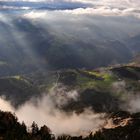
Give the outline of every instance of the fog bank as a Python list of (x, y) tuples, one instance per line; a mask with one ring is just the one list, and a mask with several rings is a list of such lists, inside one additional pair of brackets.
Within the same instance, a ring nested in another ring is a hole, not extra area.
[(85, 108), (84, 112), (80, 113), (82, 114), (78, 114), (75, 112), (67, 113), (57, 108), (57, 106), (61, 107), (63, 104), (67, 104), (70, 100), (78, 100), (78, 95), (77, 91), (66, 92), (65, 93), (63, 88), (61, 89), (52, 89), (49, 94), (45, 94), (40, 98), (33, 98), (29, 101), (28, 101), (23, 105), (16, 110), (9, 102), (1, 98), (0, 101), (1, 110), (14, 112), (17, 116), (20, 122), (24, 121), (27, 126), (31, 126), (32, 122), (34, 121), (39, 125), (37, 126), (47, 125), (52, 131), (55, 135), (69, 134), (70, 135), (82, 135), (89, 132), (98, 130), (103, 124), (104, 126), (105, 121), (104, 116), (105, 118), (105, 114), (97, 114), (93, 112), (90, 108)]

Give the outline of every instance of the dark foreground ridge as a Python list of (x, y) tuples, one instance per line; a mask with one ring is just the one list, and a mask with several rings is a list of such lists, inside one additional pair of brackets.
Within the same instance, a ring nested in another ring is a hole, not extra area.
[(130, 114), (127, 112), (119, 111), (121, 112), (114, 113), (110, 115), (110, 119), (112, 119), (112, 126), (107, 126), (108, 125), (107, 123), (106, 127), (98, 131), (94, 134), (89, 134), (89, 136), (83, 138), (82, 136), (77, 137), (73, 137), (66, 135), (60, 136), (56, 138), (52, 133), (50, 129), (46, 126), (45, 125), (40, 128), (39, 128), (35, 122), (33, 122), (31, 127), (30, 130), (27, 130), (27, 128), (25, 124), (23, 122), (22, 124), (18, 122), (18, 120), (16, 116), (9, 112), (6, 112), (0, 111), (0, 140), (139, 140), (140, 136), (140, 113)]

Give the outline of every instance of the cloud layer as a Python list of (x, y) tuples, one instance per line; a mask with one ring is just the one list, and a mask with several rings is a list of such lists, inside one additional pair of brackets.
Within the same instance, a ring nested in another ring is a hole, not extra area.
[(61, 3), (65, 2), (74, 3), (82, 3), (86, 4), (99, 5), (105, 6), (116, 7), (139, 7), (140, 5), (140, 1), (138, 0), (116, 0), (118, 1), (114, 0), (0, 0), (1, 1), (20, 1), (35, 2), (40, 2), (55, 3)]
[[(70, 12), (74, 14), (94, 14), (109, 15), (107, 16), (114, 15), (112, 16), (121, 15), (125, 16), (128, 15), (133, 15), (137, 17), (139, 17), (140, 9), (140, 1), (138, 0), (99, 0), (1, 0), (4, 2), (24, 2), (24, 3), (16, 5), (15, 3), (13, 7), (13, 5), (12, 3), (7, 5), (7, 3), (3, 5), (0, 4), (1, 9), (7, 9), (9, 5), (9, 9), (18, 9), (20, 6), (22, 10), (25, 9), (34, 8), (36, 9), (44, 6), (46, 9), (57, 10), (66, 10), (66, 12)], [(34, 2), (32, 3), (28, 3), (28, 4), (25, 2)]]

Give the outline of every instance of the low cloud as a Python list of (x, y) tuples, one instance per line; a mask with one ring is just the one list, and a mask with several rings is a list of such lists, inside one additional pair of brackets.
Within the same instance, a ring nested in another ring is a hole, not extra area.
[(29, 10), (31, 8), (29, 7), (20, 7), (14, 6), (10, 6), (2, 5), (4, 6), (0, 6), (0, 10)]
[(49, 11), (44, 11), (46, 10), (41, 11), (35, 10), (25, 14), (24, 16), (27, 17), (33, 18), (37, 18), (43, 15), (45, 17), (47, 14), (52, 12), (53, 14), (58, 14), (56, 13), (63, 14), (79, 15), (96, 16), (109, 16), (113, 17), (118, 16), (126, 17), (130, 16), (133, 17), (140, 18), (140, 8), (122, 8), (124, 9), (119, 8), (104, 6), (100, 6), (96, 7), (91, 7), (81, 8), (69, 9), (59, 10), (61, 9), (51, 11), (51, 12)]
[[(11, 104), (3, 99), (0, 99), (0, 102), (1, 110), (15, 112), (15, 113), (21, 122), (23, 121), (29, 126), (31, 125), (34, 120), (39, 126), (46, 125), (51, 129), (54, 134), (58, 135), (67, 134), (75, 136), (73, 135), (80, 135), (84, 133), (94, 132), (103, 126), (105, 122), (105, 114), (99, 114), (95, 113), (89, 108), (85, 108), (83, 112), (81, 114), (77, 114), (76, 112), (67, 113), (57, 108), (56, 106), (63, 106), (61, 105), (66, 104), (71, 100), (78, 100), (78, 95), (77, 91), (65, 92), (64, 88), (59, 88), (61, 89), (54, 89), (47, 94), (48, 95), (44, 94), (41, 98), (35, 99), (37, 98), (33, 98), (29, 101), (28, 101), (18, 109), (17, 110), (13, 108)], [(58, 93), (59, 94), (61, 95), (59, 97)]]
[(84, 14), (89, 15), (94, 15), (109, 16), (132, 16), (139, 17), (140, 9), (135, 8), (121, 9), (117, 8), (113, 8), (102, 6), (101, 7), (89, 8), (85, 8), (85, 9), (83, 8), (79, 8), (74, 10), (70, 10), (60, 11), (58, 12), (64, 12), (73, 14), (78, 15), (86, 15)]
[(135, 113), (140, 112), (140, 97), (139, 93), (134, 94), (132, 93), (127, 96), (125, 104), (123, 104), (122, 108), (127, 111), (132, 112), (130, 113)]
[(128, 88), (128, 86), (126, 82), (124, 81), (120, 81), (113, 83), (112, 88), (112, 92), (115, 91), (115, 93), (120, 99), (120, 101), (122, 101), (119, 106), (120, 106), (120, 109), (127, 111), (131, 113), (135, 113), (140, 112), (140, 93), (138, 91), (134, 91), (133, 89)]

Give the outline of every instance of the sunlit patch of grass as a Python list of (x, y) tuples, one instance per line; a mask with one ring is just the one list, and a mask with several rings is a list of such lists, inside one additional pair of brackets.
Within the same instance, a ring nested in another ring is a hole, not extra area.
[(107, 72), (103, 72), (89, 71), (85, 71), (89, 73), (89, 74), (96, 75), (96, 77), (101, 78), (103, 79), (100, 80), (96, 79), (92, 79), (88, 77), (84, 76), (82, 76), (79, 74), (77, 78), (77, 84), (81, 90), (82, 89), (92, 88), (99, 91), (109, 91), (113, 82), (114, 82), (118, 79), (111, 73)]
[(26, 79), (22, 76), (18, 75), (14, 75), (14, 76), (5, 77), (5, 79), (10, 79), (8, 80), (13, 79), (14, 80), (23, 82), (29, 85), (31, 85), (31, 83)]
[(8, 64), (4, 61), (0, 61), (0, 66), (6, 65)]
[(107, 82), (111, 83), (117, 80), (118, 78), (114, 75), (109, 73), (105, 73), (103, 76), (105, 82)]
[(93, 75), (97, 77), (102, 77), (102, 74), (98, 72), (94, 71), (84, 71), (86, 72), (90, 75)]
[(89, 78), (79, 75), (77, 77), (77, 85), (80, 89), (93, 88), (94, 86), (95, 80)]
[(22, 80), (23, 78), (19, 75), (15, 75), (17, 76), (12, 76), (12, 78), (14, 78), (18, 80)]

